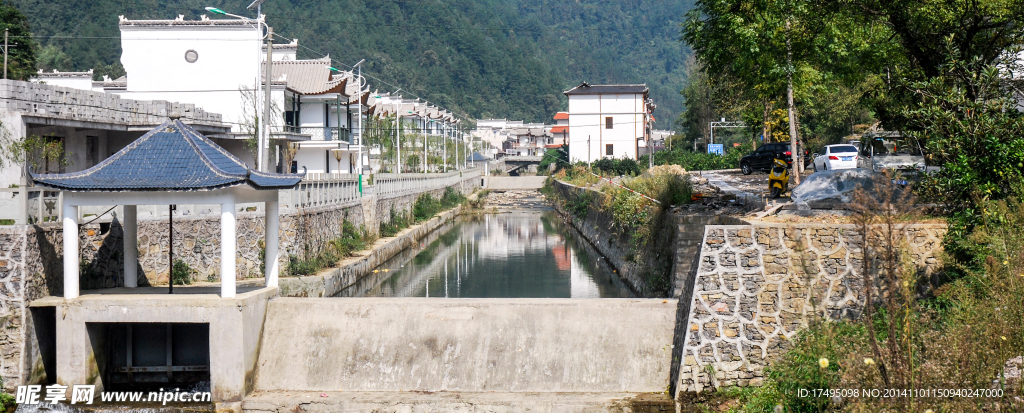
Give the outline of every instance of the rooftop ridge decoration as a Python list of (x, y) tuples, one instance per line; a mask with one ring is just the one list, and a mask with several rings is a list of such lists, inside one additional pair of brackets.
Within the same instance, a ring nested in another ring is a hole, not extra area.
[(92, 79), (93, 73), (93, 69), (89, 69), (88, 71), (83, 71), (79, 72), (73, 71), (59, 71), (55, 69), (51, 72), (45, 72), (41, 69), (39, 69), (36, 75), (37, 78), (51, 78), (58, 77), (56, 78), (71, 77), (87, 77)]
[(568, 91), (562, 92), (566, 95), (606, 94), (642, 94), (647, 95), (649, 90), (646, 84), (618, 84), (592, 85), (586, 82), (584, 82)]
[(130, 20), (123, 15), (119, 15), (119, 26), (123, 27), (127, 26), (148, 27), (191, 26), (211, 26), (230, 27), (251, 28), (254, 21), (263, 22), (265, 16), (261, 15), (258, 19), (245, 20), (227, 19), (209, 19), (204, 13), (199, 20), (184, 20), (183, 16), (179, 15), (179, 17), (175, 19), (147, 20)]
[(266, 173), (251, 170), (241, 161), (180, 120), (175, 119), (164, 122), (110, 157), (90, 168), (82, 171), (63, 174), (43, 174), (31, 176), (35, 183), (48, 187), (79, 192), (93, 191), (108, 192), (135, 191), (205, 191), (236, 186), (246, 184), (256, 189), (283, 189), (293, 187), (301, 181), (302, 175)]

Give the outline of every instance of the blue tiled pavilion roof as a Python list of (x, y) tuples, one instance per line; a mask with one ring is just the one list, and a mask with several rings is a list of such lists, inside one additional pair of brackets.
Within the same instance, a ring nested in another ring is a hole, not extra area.
[(210, 190), (246, 184), (256, 189), (285, 189), (296, 185), (301, 181), (302, 175), (264, 173), (250, 170), (243, 162), (212, 142), (194, 129), (178, 120), (171, 120), (158, 126), (107, 159), (84, 171), (62, 174), (39, 174), (32, 177), (35, 183), (44, 186), (73, 191), (187, 191)]

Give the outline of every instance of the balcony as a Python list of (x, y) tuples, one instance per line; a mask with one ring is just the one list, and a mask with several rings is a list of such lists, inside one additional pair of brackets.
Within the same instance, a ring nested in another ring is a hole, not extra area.
[(284, 127), (284, 132), (287, 133), (305, 135), (310, 136), (310, 141), (342, 141), (356, 144), (350, 141), (351, 136), (349, 130), (345, 128), (333, 127), (309, 127), (291, 126), (289, 125)]

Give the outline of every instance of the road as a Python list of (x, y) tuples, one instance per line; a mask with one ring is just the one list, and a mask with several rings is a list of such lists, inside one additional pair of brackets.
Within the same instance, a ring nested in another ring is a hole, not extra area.
[[(738, 168), (729, 170), (709, 171), (698, 172), (691, 171), (691, 174), (696, 174), (708, 179), (709, 184), (718, 186), (722, 192), (735, 194), (739, 197), (745, 196), (758, 198), (769, 196), (768, 183), (768, 173), (764, 172), (755, 172), (749, 175), (743, 175)], [(781, 202), (788, 202), (790, 193), (788, 192), (778, 199)], [(805, 180), (813, 171), (807, 170), (803, 176)], [(791, 178), (790, 189), (795, 186)]]

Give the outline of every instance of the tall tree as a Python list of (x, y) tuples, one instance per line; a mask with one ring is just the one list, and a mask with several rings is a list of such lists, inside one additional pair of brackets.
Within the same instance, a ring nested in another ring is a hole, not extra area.
[(8, 37), (9, 49), (7, 56), (7, 79), (27, 80), (36, 74), (36, 55), (37, 43), (32, 37), (26, 16), (17, 8), (4, 0), (0, 5), (0, 29), (6, 31)]

